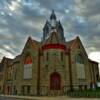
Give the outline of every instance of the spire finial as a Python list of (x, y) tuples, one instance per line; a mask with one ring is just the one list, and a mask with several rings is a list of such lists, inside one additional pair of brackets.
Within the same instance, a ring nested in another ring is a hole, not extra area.
[(52, 9), (52, 14), (51, 12), (50, 20), (54, 19), (55, 20), (56, 20), (56, 16), (54, 12), (54, 9)]
[(54, 9), (52, 9), (52, 13), (54, 14)]

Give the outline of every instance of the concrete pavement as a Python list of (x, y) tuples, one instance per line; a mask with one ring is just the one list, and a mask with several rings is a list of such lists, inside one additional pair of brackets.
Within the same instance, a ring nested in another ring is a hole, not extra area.
[(100, 100), (100, 98), (70, 98), (66, 96), (62, 96), (52, 97), (45, 96), (41, 97), (31, 96), (20, 96), (6, 95), (1, 95), (0, 98), (0, 100)]

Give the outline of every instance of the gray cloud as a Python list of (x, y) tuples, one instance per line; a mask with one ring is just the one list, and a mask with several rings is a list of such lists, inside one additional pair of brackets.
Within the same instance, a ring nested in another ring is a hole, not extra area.
[(100, 10), (100, 0), (75, 0), (76, 6), (75, 4), (77, 13), (82, 15), (86, 17), (91, 16), (92, 16), (96, 15), (100, 13), (99, 8)]
[(100, 51), (100, 47), (98, 46), (100, 43), (99, 36), (100, 38), (100, 10), (99, 12), (100, 6), (100, 0), (32, 0), (32, 5), (24, 5), (23, 2), (19, 2), (18, 0), (0, 0), (0, 49), (2, 52), (0, 52), (2, 58), (5, 54), (3, 52), (8, 52), (10, 54), (15, 56), (21, 53), (22, 50), (24, 46), (28, 36), (31, 36), (36, 39), (40, 40), (42, 35), (42, 29), (44, 25), (46, 20), (48, 19), (52, 9), (54, 9), (58, 19), (60, 19), (65, 31), (66, 40), (69, 40), (73, 38), (78, 35), (81, 37), (83, 43), (86, 48), (87, 52), (89, 53), (93, 51)]

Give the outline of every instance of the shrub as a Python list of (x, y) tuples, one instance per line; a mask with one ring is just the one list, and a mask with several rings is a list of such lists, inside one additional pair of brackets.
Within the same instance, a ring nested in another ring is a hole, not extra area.
[(100, 90), (94, 90), (96, 91), (90, 90), (87, 90), (83, 91), (68, 91), (67, 94), (68, 96), (75, 97), (80, 97), (93, 98), (100, 98)]

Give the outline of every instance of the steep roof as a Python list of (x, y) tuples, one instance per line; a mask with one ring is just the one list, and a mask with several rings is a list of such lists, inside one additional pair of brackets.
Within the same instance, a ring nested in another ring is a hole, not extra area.
[(35, 40), (31, 38), (31, 44), (34, 48), (34, 43), (37, 47), (38, 49), (41, 45), (41, 42)]
[(69, 48), (70, 48), (76, 39), (76, 38), (72, 40), (66, 42), (66, 46)]
[(41, 43), (35, 40), (34, 40), (30, 37), (28, 37), (27, 41), (22, 52), (22, 54), (25, 49), (25, 48), (29, 48), (26, 46), (29, 45), (34, 49), (39, 49), (39, 48), (41, 44)]

